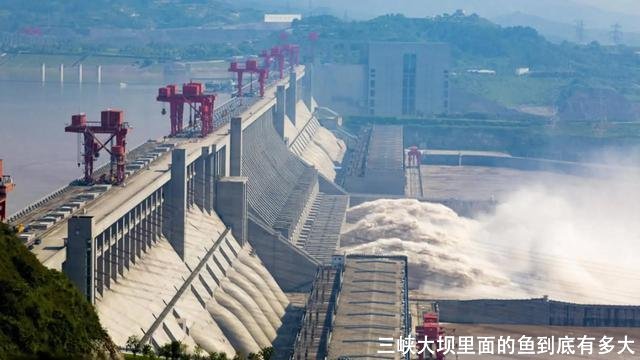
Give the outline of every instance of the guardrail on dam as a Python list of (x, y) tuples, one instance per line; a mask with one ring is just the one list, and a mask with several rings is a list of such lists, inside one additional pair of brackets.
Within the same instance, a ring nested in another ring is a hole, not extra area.
[(251, 353), (271, 344), (277, 335), (288, 301), (281, 289), (299, 289), (311, 286), (318, 264), (328, 262), (336, 247), (349, 198), (344, 191), (315, 168), (332, 167), (303, 160), (303, 153), (314, 150), (295, 140), (295, 154), (288, 139), (313, 138), (318, 131), (316, 120), (306, 104), (313, 105), (311, 90), (304, 81), (305, 69), (299, 66), (295, 72), (267, 89), (265, 96), (205, 138), (171, 138), (161, 145), (165, 148), (125, 179), (124, 186), (107, 187), (87, 198), (87, 202), (70, 217), (55, 223), (40, 235), (44, 245), (38, 257), (48, 266), (62, 269), (97, 308), (101, 320), (116, 344), (124, 344), (129, 336), (137, 335), (157, 346), (177, 339), (192, 347), (199, 345), (207, 351)]

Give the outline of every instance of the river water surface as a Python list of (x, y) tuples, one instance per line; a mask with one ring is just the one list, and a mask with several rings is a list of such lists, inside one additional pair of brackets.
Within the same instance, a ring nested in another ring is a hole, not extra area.
[[(0, 85), (0, 158), (4, 159), (4, 173), (12, 176), (17, 186), (8, 198), (8, 213), (11, 214), (48, 193), (61, 187), (82, 175), (82, 168), (77, 167), (78, 157), (78, 135), (64, 132), (64, 126), (70, 122), (71, 115), (82, 112), (86, 113), (89, 121), (100, 121), (100, 111), (109, 108), (125, 110), (125, 119), (133, 128), (128, 139), (129, 150), (149, 139), (155, 139), (167, 133), (169, 129), (168, 115), (161, 115), (162, 105), (154, 100), (158, 89), (163, 84), (151, 85), (129, 85), (123, 88), (118, 84), (70, 84), (2, 81)], [(100, 160), (105, 161), (108, 153), (103, 153)]]

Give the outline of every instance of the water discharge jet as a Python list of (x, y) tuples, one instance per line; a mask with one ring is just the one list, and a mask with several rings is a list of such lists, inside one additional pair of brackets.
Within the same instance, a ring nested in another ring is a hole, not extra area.
[(565, 183), (551, 183), (540, 180), (537, 185), (529, 185), (506, 195), (493, 212), (472, 219), (462, 217), (443, 205), (406, 199), (394, 200), (379, 200), (359, 205), (349, 210), (341, 243), (347, 251), (355, 253), (401, 253), (409, 256), (411, 287), (428, 292), (430, 296), (445, 298), (524, 298), (548, 295), (553, 299), (585, 303), (640, 304), (640, 281), (636, 276), (638, 265), (631, 254), (636, 253), (640, 236), (640, 224), (635, 217), (640, 211), (640, 192), (635, 185), (639, 177), (635, 174), (622, 173), (598, 178), (575, 178)]

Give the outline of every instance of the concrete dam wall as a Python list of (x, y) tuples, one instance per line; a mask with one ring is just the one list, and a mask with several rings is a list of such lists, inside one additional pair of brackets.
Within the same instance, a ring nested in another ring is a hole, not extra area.
[(380, 194), (400, 196), (404, 196), (405, 180), (404, 158), (403, 127), (392, 125), (374, 125), (370, 133), (359, 146), (361, 150), (354, 162), (354, 169), (350, 169), (349, 173), (344, 180), (344, 185), (346, 189), (353, 193)]
[[(343, 154), (342, 145), (335, 137), (317, 126), (317, 121), (296, 91), (305, 70), (300, 68), (267, 90), (265, 96), (240, 107), (242, 111), (205, 138), (170, 138), (163, 140), (171, 150), (159, 154), (126, 179), (124, 186), (112, 187), (84, 207), (81, 215), (76, 214), (48, 231), (43, 241), (47, 243), (66, 243), (64, 247), (48, 259), (48, 266), (61, 268), (96, 307), (106, 329), (118, 345), (123, 345), (129, 336), (136, 335), (158, 347), (175, 339), (193, 348), (197, 345), (210, 352), (255, 352), (273, 342), (289, 303), (281, 289), (301, 289), (310, 285), (319, 264), (329, 261), (337, 246), (349, 196), (318, 169), (323, 169), (328, 175)], [(307, 161), (298, 157), (318, 152)]]
[(299, 119), (307, 119), (295, 138), (290, 143), (289, 147), (292, 152), (309, 164), (315, 166), (320, 173), (330, 180), (334, 180), (336, 176), (335, 166), (341, 164), (346, 151), (346, 146), (345, 142), (339, 139), (329, 130), (321, 126), (317, 118), (313, 115), (307, 107), (304, 102), (299, 102), (297, 106), (297, 115)]
[[(250, 245), (241, 246), (232, 235), (215, 213), (208, 213), (196, 207), (187, 212), (187, 246), (191, 249), (189, 258), (182, 261), (164, 236), (160, 237), (143, 258), (123, 276), (112, 283), (109, 290), (96, 300), (96, 306), (101, 319), (115, 343), (124, 344), (129, 336), (134, 335), (148, 339), (157, 347), (173, 340), (177, 340), (193, 348), (198, 345), (208, 352), (218, 351), (233, 355), (236, 350), (245, 353), (253, 352), (270, 345), (275, 338), (288, 302), (285, 296), (256, 256), (250, 255), (251, 249)], [(185, 292), (178, 291), (188, 282)]]
[(461, 323), (535, 325), (581, 326), (592, 327), (640, 327), (640, 306), (600, 305), (577, 304), (543, 299), (508, 300), (438, 300), (440, 320), (444, 322)]
[[(332, 135), (326, 135), (303, 102), (296, 103), (296, 123), (291, 122), (288, 116), (279, 116), (277, 111), (264, 113), (261, 117), (244, 130), (242, 172), (248, 178), (247, 193), (250, 215), (249, 240), (280, 286), (287, 290), (301, 289), (310, 286), (319, 264), (330, 262), (331, 256), (339, 244), (340, 231), (348, 203), (348, 195), (320, 172), (322, 168), (330, 176), (334, 176), (333, 167), (334, 161), (339, 161), (344, 152), (340, 147), (344, 145)], [(277, 129), (298, 129), (291, 148), (287, 147), (285, 135)], [(312, 160), (307, 162), (300, 158), (306, 153)], [(288, 256), (288, 261), (282, 262), (282, 256)], [(320, 140), (315, 139), (317, 134), (325, 134), (320, 136)]]

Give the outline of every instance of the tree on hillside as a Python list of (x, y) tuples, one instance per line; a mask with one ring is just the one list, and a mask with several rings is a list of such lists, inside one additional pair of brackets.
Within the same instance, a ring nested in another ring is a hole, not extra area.
[(141, 351), (142, 355), (148, 358), (155, 358), (155, 355), (153, 349), (151, 345), (147, 343), (142, 346), (142, 350)]
[(265, 347), (267, 348), (263, 348), (260, 352), (260, 355), (263, 360), (270, 360), (274, 353), (274, 348), (272, 347)]
[(213, 352), (209, 354), (209, 360), (228, 360), (226, 353), (221, 353)]
[(142, 345), (140, 340), (138, 336), (134, 335), (132, 335), (127, 339), (126, 346), (126, 350), (129, 351), (136, 357), (137, 354), (142, 351)]

